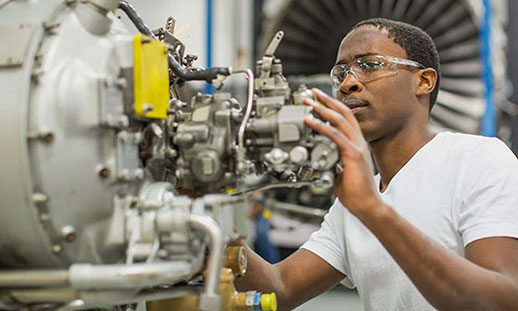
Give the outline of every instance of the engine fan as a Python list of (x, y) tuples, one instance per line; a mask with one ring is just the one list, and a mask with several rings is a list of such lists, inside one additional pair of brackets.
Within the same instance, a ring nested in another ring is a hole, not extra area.
[[(480, 123), (484, 110), (482, 71), (482, 64), (480, 60), (478, 17), (482, 8), (481, 1), (475, 0), (470, 1), (446, 0), (429, 1), (425, 0), (324, 0), (320, 1), (300, 0), (288, 0), (276, 16), (272, 17), (265, 29), (264, 35), (260, 41), (259, 47), (264, 46), (266, 38), (271, 38), (272, 32), (279, 28), (285, 31), (284, 43), (279, 46), (277, 54), (283, 61), (285, 74), (292, 80), (320, 85), (334, 63), (339, 44), (344, 35), (358, 22), (369, 18), (382, 17), (414, 24), (428, 32), (436, 44), (441, 58), (442, 83), (437, 103), (432, 111), (432, 125), (441, 130), (446, 129), (469, 133), (479, 133)], [(499, 55), (492, 60), (496, 84), (503, 80), (503, 69), (506, 59)], [(495, 22), (494, 33), (498, 39), (503, 30)], [(501, 90), (497, 84), (496, 90)]]

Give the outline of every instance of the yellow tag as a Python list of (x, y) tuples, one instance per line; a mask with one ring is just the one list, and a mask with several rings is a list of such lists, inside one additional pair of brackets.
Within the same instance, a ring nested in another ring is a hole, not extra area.
[(167, 111), (169, 104), (169, 75), (167, 45), (163, 42), (151, 39), (143, 34), (139, 34), (134, 36), (134, 108), (137, 116), (146, 118), (163, 119), (167, 119)]

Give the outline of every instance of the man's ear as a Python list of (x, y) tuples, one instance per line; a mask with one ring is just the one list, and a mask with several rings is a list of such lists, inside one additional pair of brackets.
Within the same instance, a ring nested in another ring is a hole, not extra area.
[(436, 85), (437, 81), (437, 72), (432, 68), (427, 68), (419, 70), (418, 75), (418, 82), (416, 92), (416, 96), (420, 96), (430, 94), (434, 89)]

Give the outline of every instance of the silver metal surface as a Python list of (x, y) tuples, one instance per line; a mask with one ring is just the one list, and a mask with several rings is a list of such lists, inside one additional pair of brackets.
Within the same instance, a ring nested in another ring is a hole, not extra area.
[(0, 36), (4, 42), (9, 42), (9, 44), (4, 44), (0, 45), (0, 67), (21, 66), (25, 60), (31, 41), (33, 35), (35, 34), (37, 27), (32, 24), (18, 24), (12, 25), (0, 26)]
[(221, 306), (220, 303), (221, 299), (219, 291), (220, 270), (222, 266), (224, 253), (224, 246), (223, 234), (220, 228), (212, 218), (204, 215), (191, 215), (188, 222), (195, 227), (206, 232), (210, 238), (210, 251), (208, 265), (206, 274), (205, 289), (200, 298), (200, 310), (220, 310)]
[(119, 264), (121, 265), (105, 265), (73, 264), (70, 268), (70, 284), (73, 289), (80, 290), (121, 289), (140, 289), (148, 287), (166, 284), (175, 284), (181, 281), (185, 281), (189, 279), (195, 271), (192, 271), (192, 265), (188, 262), (176, 261), (173, 262), (135, 263), (131, 265)]
[(51, 287), (66, 286), (69, 284), (68, 279), (68, 271), (64, 270), (33, 270), (29, 271), (4, 271), (0, 272), (0, 287), (4, 288), (23, 287), (35, 287), (40, 286)]
[(237, 152), (238, 170), (246, 173), (246, 165), (244, 161), (245, 154), (245, 150), (244, 139), (246, 127), (252, 111), (253, 106), (254, 86), (254, 76), (253, 72), (249, 69), (237, 69), (232, 71), (235, 73), (245, 73), (248, 79), (248, 89), (247, 102), (245, 110), (245, 114), (241, 123), (238, 130), (238, 147)]

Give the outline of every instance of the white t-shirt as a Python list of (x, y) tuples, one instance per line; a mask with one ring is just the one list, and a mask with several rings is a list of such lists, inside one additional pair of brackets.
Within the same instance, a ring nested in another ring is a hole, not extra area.
[[(441, 245), (459, 255), (464, 257), (464, 247), (472, 241), (486, 237), (501, 236), (518, 238), (518, 161), (512, 152), (499, 139), (445, 132), (440, 133), (418, 151), (398, 172), (381, 195), (382, 199), (391, 206), (404, 218)], [(302, 247), (316, 254), (347, 276), (341, 283), (351, 288), (356, 286), (367, 310), (434, 310), (372, 233), (336, 199), (319, 230), (315, 232)], [(379, 186), (380, 178), (378, 174), (374, 179)]]

